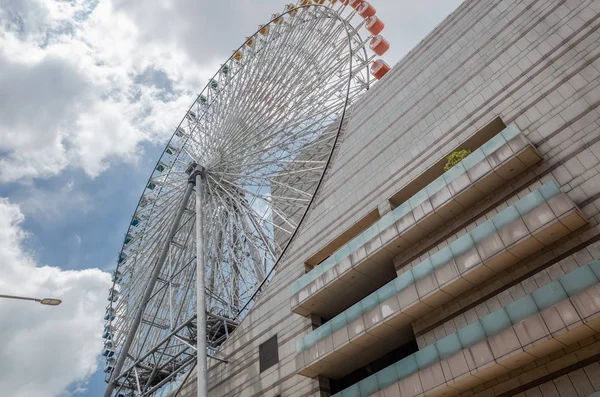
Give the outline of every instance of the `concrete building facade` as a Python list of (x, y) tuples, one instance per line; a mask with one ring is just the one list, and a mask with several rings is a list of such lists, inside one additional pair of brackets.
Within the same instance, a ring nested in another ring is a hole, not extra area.
[[(600, 0), (466, 0), (366, 94), (350, 116), (339, 151), (314, 204), (270, 284), (240, 326), (221, 348), (220, 360), (209, 362), (209, 395), (217, 397), (402, 396), (588, 396), (600, 390)], [(444, 170), (447, 156), (463, 148), (473, 153), (449, 171)], [(196, 395), (194, 381), (184, 387), (184, 396)]]

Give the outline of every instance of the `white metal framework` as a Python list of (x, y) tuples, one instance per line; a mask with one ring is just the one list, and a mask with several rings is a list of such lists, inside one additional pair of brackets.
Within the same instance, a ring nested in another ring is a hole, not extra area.
[[(200, 369), (199, 380), (205, 382), (206, 354), (196, 355), (198, 349), (219, 360), (218, 349), (252, 306), (304, 217), (331, 157), (346, 111), (373, 82), (367, 68), (373, 59), (365, 48), (370, 37), (362, 38), (358, 31), (364, 23), (354, 8), (335, 1), (316, 0), (289, 6), (249, 38), (219, 70), (189, 109), (166, 147), (147, 184), (127, 232), (109, 295), (104, 336), (108, 388), (105, 395), (152, 396), (180, 374), (191, 373), (196, 366)], [(197, 319), (196, 307), (206, 308)]]

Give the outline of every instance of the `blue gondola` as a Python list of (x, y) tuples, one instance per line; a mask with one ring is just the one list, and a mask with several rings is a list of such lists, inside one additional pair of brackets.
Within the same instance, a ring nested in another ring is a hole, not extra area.
[(105, 373), (111, 373), (114, 368), (114, 366), (116, 362), (115, 358), (111, 357), (107, 359), (104, 370)]
[(114, 320), (116, 316), (114, 314), (110, 313), (108, 311), (105, 313), (104, 320), (106, 321), (110, 321)]
[(121, 272), (117, 270), (115, 270), (112, 275), (112, 282), (116, 282), (117, 283), (121, 282), (122, 278), (123, 278)]
[(109, 358), (114, 356), (114, 351), (110, 349), (105, 349), (102, 354), (105, 357)]
[(114, 318), (114, 316), (113, 316), (108, 313), (106, 313), (104, 317), (104, 320), (109, 321), (113, 320)]

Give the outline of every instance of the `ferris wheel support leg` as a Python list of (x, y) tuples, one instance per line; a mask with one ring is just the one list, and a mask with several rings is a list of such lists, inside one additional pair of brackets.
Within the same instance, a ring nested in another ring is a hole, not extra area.
[(196, 271), (197, 279), (197, 378), (197, 397), (208, 397), (207, 382), (207, 362), (206, 335), (205, 286), (205, 271), (204, 254), (203, 231), (203, 220), (202, 201), (204, 185), (203, 168), (197, 165), (195, 173), (196, 197), (196, 240), (197, 253), (196, 251), (197, 267)]
[(183, 215), (194, 187), (194, 183), (189, 182), (182, 201), (168, 235), (165, 241), (156, 265), (150, 278), (139, 307), (138, 306), (137, 312), (124, 344), (120, 352), (109, 382), (105, 391), (104, 397), (111, 397), (123, 366), (142, 319), (144, 312), (152, 294), (155, 285), (167, 257), (171, 243), (179, 227)]

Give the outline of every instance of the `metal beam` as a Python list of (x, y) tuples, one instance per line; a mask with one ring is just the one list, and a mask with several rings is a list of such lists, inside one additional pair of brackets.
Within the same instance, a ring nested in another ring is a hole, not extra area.
[(207, 382), (207, 362), (206, 339), (206, 331), (205, 274), (203, 230), (203, 218), (202, 203), (204, 188), (204, 169), (200, 166), (196, 166), (193, 176), (195, 176), (196, 194), (196, 245), (197, 253), (196, 257), (197, 261), (197, 327), (197, 385), (198, 397), (208, 397)]
[(141, 357), (136, 361), (129, 367), (119, 375), (119, 377), (115, 379), (117, 380), (130, 372), (135, 366), (139, 366), (140, 363), (155, 352), (164, 344), (170, 341), (173, 336), (175, 335), (191, 323), (192, 323), (195, 318), (195, 316), (180, 325), (173, 331), (167, 336), (148, 351), (145, 355)]
[[(158, 390), (171, 380), (174, 377), (179, 373), (177, 371), (173, 371), (173, 372), (160, 382), (156, 385), (147, 391), (143, 394), (142, 395), (143, 397), (150, 396), (150, 395)], [(195, 361), (195, 356), (190, 356), (181, 363), (181, 367), (183, 367), (191, 362)]]
[(192, 183), (188, 183), (188, 185), (177, 213), (166, 240), (163, 244), (162, 250), (159, 258), (151, 276), (143, 297), (138, 308), (137, 312), (124, 344), (120, 352), (114, 369), (104, 394), (104, 397), (110, 397), (115, 387), (115, 382), (120, 376), (121, 371), (140, 324), (147, 305), (159, 275), (165, 262), (172, 241), (178, 229), (178, 227), (194, 187)]

